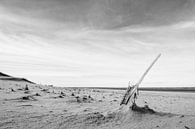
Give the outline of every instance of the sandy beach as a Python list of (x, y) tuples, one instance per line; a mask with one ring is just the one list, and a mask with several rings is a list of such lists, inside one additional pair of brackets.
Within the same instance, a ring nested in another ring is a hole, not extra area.
[(0, 129), (195, 129), (195, 0), (0, 0)]
[(0, 129), (27, 129), (25, 128), (33, 129), (41, 129), (39, 128), (48, 129), (108, 129), (150, 129), (154, 128), (165, 129), (195, 129), (195, 93), (177, 92), (165, 92), (145, 91), (141, 91), (138, 99), (136, 103), (141, 107), (147, 105), (156, 112), (154, 113), (144, 113), (133, 111), (127, 106), (120, 106), (120, 102), (125, 91), (126, 90), (122, 90), (79, 88), (60, 88), (29, 83), (24, 81), (20, 81), (0, 80)]

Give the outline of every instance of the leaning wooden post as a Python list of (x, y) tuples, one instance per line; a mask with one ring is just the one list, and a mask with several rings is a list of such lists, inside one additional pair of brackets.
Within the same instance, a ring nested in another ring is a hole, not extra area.
[(129, 100), (134, 99), (136, 99), (132, 97), (139, 95), (138, 94), (138, 88), (141, 83), (142, 82), (144, 78), (152, 67), (160, 57), (161, 55), (160, 53), (150, 65), (148, 68), (141, 77), (140, 79), (136, 84), (131, 86), (130, 84), (127, 89), (121, 102), (120, 105), (124, 105), (122, 104), (127, 105), (129, 102)]

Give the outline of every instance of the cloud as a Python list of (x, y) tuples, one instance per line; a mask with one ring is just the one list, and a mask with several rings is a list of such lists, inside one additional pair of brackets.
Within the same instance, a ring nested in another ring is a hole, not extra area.
[(117, 29), (123, 27), (139, 25), (150, 26), (155, 26), (171, 24), (191, 19), (194, 15), (195, 10), (194, 5), (195, 5), (193, 0), (158, 0), (160, 1), (152, 0), (142, 0), (138, 1), (130, 0), (121, 0), (120, 2), (117, 0), (98, 0), (100, 1), (92, 0), (58, 0), (52, 1), (54, 0), (14, 0), (16, 1), (8, 0), (2, 0), (0, 3), (1, 6), (11, 13), (28, 18), (46, 20), (43, 22), (49, 21), (56, 22), (59, 24), (63, 24), (67, 27), (74, 28), (75, 26), (80, 27), (86, 27), (104, 29)]
[(152, 60), (161, 51), (163, 55), (159, 61), (154, 67), (143, 83), (144, 86), (169, 86), (173, 85), (181, 86), (195, 83), (192, 77), (194, 69), (193, 67), (194, 63), (193, 58), (195, 46), (193, 12), (193, 1), (175, 0), (164, 0), (160, 1), (146, 0), (142, 1), (124, 0), (121, 1), (115, 0), (108, 1), (104, 0), (97, 1), (93, 0), (86, 0), (82, 1), (76, 0), (54, 0), (17, 0), (13, 1), (7, 0), (2, 0), (0, 3), (0, 60), (1, 62), (0, 67), (2, 72), (7, 72), (16, 76), (26, 77), (36, 82), (51, 83), (58, 85), (79, 86), (125, 86), (129, 79), (136, 82)]
[(195, 29), (195, 21), (184, 21), (186, 22), (181, 22), (174, 25), (173, 24), (173, 28), (178, 29)]

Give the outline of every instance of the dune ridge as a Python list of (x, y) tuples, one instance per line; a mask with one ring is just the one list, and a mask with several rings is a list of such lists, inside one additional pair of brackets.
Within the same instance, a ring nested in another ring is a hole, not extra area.
[(0, 80), (4, 80), (15, 81), (22, 81), (35, 84), (35, 83), (24, 78), (14, 77), (11, 76), (4, 73), (0, 72)]

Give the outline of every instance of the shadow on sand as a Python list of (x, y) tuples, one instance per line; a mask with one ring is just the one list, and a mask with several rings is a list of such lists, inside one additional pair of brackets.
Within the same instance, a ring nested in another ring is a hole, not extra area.
[(133, 104), (130, 108), (132, 111), (143, 114), (151, 114), (163, 116), (167, 115), (170, 116), (175, 116), (176, 114), (162, 112), (158, 112), (152, 109), (147, 105), (143, 106), (145, 107), (141, 107), (137, 105), (135, 104), (137, 103), (133, 103)]

